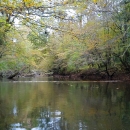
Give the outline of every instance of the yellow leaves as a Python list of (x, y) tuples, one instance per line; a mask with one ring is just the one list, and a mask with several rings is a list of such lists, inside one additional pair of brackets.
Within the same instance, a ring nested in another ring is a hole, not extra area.
[(34, 1), (32, 0), (22, 0), (26, 3), (32, 3)]
[(95, 4), (97, 4), (101, 7), (104, 8), (108, 5), (109, 5), (110, 2), (105, 0), (93, 0), (91, 1)]
[[(70, 4), (76, 5), (77, 2), (78, 4), (78, 1), (74, 0), (64, 0), (63, 3), (63, 5)], [(81, 3), (81, 2), (80, 1), (80, 3)]]
[(45, 71), (49, 70), (49, 68), (50, 70), (52, 66), (51, 65), (53, 64), (53, 60), (54, 61), (52, 56), (48, 56), (44, 58), (43, 58), (40, 64), (39, 65), (39, 69), (43, 69)]
[(35, 7), (33, 6), (37, 7), (42, 5), (42, 1), (38, 1), (30, 0), (23, 0), (23, 1), (25, 5), (25, 6), (30, 7)]
[(57, 55), (59, 59), (65, 59), (67, 55), (66, 56), (66, 52), (62, 52), (58, 54)]
[[(34, 7), (41, 6), (42, 0), (38, 1), (32, 0), (24, 0), (20, 1), (16, 0), (10, 0), (12, 1), (8, 0), (2, 0), (2, 2), (0, 2), (0, 6), (3, 7), (1, 6), (6, 7), (6, 9), (7, 11), (10, 7), (10, 10), (18, 9), (17, 10), (20, 8), (24, 8), (24, 6), (31, 7), (36, 6)], [(3, 11), (3, 8), (2, 9)]]
[(25, 4), (27, 7), (31, 7), (35, 5), (35, 2), (32, 0), (23, 0)]
[(0, 4), (1, 8), (2, 6), (6, 6), (6, 8), (7, 10), (9, 6), (10, 7), (13, 9), (15, 6), (16, 4), (17, 3), (9, 0), (2, 0), (2, 2)]
[(68, 0), (66, 0), (63, 2), (63, 6), (64, 5), (68, 4)]
[(94, 3), (97, 4), (98, 0), (93, 0)]

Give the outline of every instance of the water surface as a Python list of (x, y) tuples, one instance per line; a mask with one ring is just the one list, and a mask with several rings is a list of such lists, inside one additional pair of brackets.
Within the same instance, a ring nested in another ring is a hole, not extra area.
[(72, 81), (48, 81), (48, 79), (39, 79), (32, 78), (34, 79), (26, 79), (18, 81), (1, 81), (0, 84), (0, 130), (129, 130), (130, 128), (130, 84), (122, 82), (94, 82)]

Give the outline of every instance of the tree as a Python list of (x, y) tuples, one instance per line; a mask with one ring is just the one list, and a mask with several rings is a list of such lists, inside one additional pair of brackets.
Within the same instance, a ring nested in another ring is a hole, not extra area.
[(117, 57), (120, 62), (121, 68), (122, 69), (128, 72), (130, 71), (129, 66), (130, 68), (130, 64), (129, 60), (130, 61), (129, 57), (130, 53), (129, 49), (130, 45), (129, 47), (130, 35), (130, 26), (129, 24), (130, 20), (129, 16), (130, 18), (130, 9), (129, 11), (130, 6), (130, 2), (126, 0), (122, 0), (119, 4), (119, 6), (118, 10), (113, 13), (113, 30), (114, 30), (116, 34), (116, 38), (118, 36), (119, 39), (117, 43), (118, 43), (117, 48), (118, 51), (114, 51), (116, 52), (114, 53), (116, 57)]
[(30, 43), (26, 37), (26, 34), (27, 36), (29, 32), (27, 27), (22, 26), (22, 28), (17, 28), (16, 30), (14, 26), (10, 27), (9, 24), (7, 24), (5, 19), (2, 17), (1, 16), (2, 22), (0, 23), (4, 25), (0, 27), (0, 33), (1, 35), (0, 40), (2, 41), (0, 47), (0, 70), (4, 75), (4, 72), (9, 71), (11, 71), (11, 73), (16, 70), (22, 70), (20, 69), (26, 66), (31, 66), (35, 67), (37, 66), (35, 60), (36, 62), (36, 57), (40, 57), (37, 55), (40, 55), (40, 51), (34, 49), (33, 44)]
[[(66, 1), (59, 0), (58, 2), (53, 0), (49, 2), (47, 2), (40, 0), (36, 1), (26, 0), (17, 1), (19, 0), (5, 0), (1, 2), (0, 1), (1, 7), (0, 9), (2, 18), (5, 21), (0, 23), (1, 25), (0, 36), (2, 47), (6, 42), (6, 48), (12, 48), (16, 51), (9, 54), (10, 50), (8, 53), (3, 53), (3, 49), (1, 50), (1, 54), (11, 55), (10, 57), (17, 52), (18, 58), (23, 62), (27, 64), (32, 64), (39, 63), (39, 68), (43, 68), (50, 71), (54, 71), (56, 73), (65, 74), (76, 73), (80, 71), (85, 71), (93, 68), (101, 72), (105, 72), (108, 78), (112, 78), (116, 71), (122, 69), (122, 64), (125, 69), (129, 71), (130, 66), (129, 51), (129, 36), (130, 32), (129, 23), (129, 7), (130, 5), (128, 0), (117, 1), (109, 0), (88, 0), (90, 1), (83, 0), (79, 1), (73, 0), (64, 0)], [(16, 25), (16, 20), (20, 20), (18, 24), (21, 24), (24, 30), (19, 29)], [(9, 31), (11, 29), (15, 30), (15, 36), (10, 36)], [(28, 48), (30, 53), (28, 54), (25, 48)], [(14, 47), (15, 43), (15, 39), (18, 44)], [(12, 42), (8, 41), (12, 38), (14, 41)], [(4, 25), (4, 33), (2, 33), (3, 29), (3, 23)], [(25, 42), (21, 41), (22, 36)], [(26, 33), (22, 33), (22, 32), (27, 31)], [(33, 60), (33, 63), (29, 62)], [(19, 30), (20, 32), (21, 35), (19, 35)], [(26, 41), (27, 45), (24, 44)]]

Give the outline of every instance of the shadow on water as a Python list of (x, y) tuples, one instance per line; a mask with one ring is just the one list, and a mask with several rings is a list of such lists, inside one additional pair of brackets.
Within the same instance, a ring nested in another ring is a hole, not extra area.
[(0, 130), (105, 130), (129, 130), (130, 126), (130, 84), (126, 83), (114, 82), (116, 83), (108, 82), (76, 82), (70, 81), (72, 82), (63, 81), (65, 82), (59, 81), (61, 82), (0, 82)]

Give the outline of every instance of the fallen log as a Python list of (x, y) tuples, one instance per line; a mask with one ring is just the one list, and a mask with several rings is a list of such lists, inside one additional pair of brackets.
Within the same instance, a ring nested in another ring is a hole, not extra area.
[(6, 78), (8, 79), (12, 79), (18, 75), (23, 71), (29, 67), (23, 67), (21, 70), (17, 71)]

